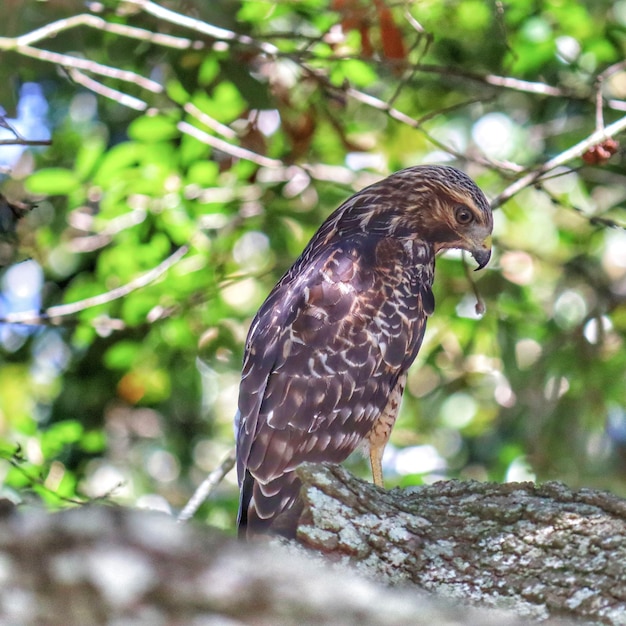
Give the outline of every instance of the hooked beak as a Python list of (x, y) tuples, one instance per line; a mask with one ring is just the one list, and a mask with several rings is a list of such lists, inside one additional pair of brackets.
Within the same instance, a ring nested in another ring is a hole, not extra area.
[(488, 263), (490, 259), (491, 255), (491, 237), (488, 237), (479, 247), (473, 248), (470, 252), (473, 257), (478, 264), (478, 266), (475, 271), (483, 269)]

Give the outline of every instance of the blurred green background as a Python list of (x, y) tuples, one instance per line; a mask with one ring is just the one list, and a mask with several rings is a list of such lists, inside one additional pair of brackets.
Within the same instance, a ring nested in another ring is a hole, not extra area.
[[(35, 326), (0, 324), (0, 495), (27, 504), (43, 501), (52, 508), (95, 498), (176, 512), (233, 445), (233, 420), (245, 334), (257, 307), (327, 215), (355, 191), (397, 169), (419, 163), (448, 162), (466, 170), (493, 199), (516, 178), (589, 136), (598, 126), (620, 120), (626, 110), (626, 2), (543, 0), (390, 2), (358, 0), (122, 2), (5, 1), (0, 8), (0, 96), (6, 121), (28, 139), (52, 139), (50, 147), (0, 146), (0, 316), (72, 303), (131, 285), (123, 296)], [(487, 269), (471, 276), (487, 309), (481, 319), (461, 254), (450, 254), (437, 261), (436, 304), (418, 360), (411, 371), (402, 410), (386, 459), (387, 485), (410, 485), (450, 477), (496, 480), (554, 479), (626, 494), (626, 234), (624, 157), (620, 148), (610, 159), (574, 158), (514, 196), (495, 212), (494, 255)], [(196, 518), (232, 530), (237, 500), (236, 479), (232, 471), (201, 509)], [(8, 39), (83, 13), (107, 22), (81, 20), (52, 37), (18, 42)], [(141, 289), (135, 282), (185, 245), (190, 250)], [(38, 57), (43, 49), (93, 64), (64, 60), (65, 68)], [(367, 463), (359, 455), (349, 462), (352, 471), (368, 477)], [(0, 140), (15, 136), (1, 128)]]

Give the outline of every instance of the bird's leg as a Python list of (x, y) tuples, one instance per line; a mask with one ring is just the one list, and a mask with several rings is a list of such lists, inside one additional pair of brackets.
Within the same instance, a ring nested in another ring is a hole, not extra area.
[(377, 445), (372, 442), (369, 449), (370, 462), (372, 471), (373, 483), (380, 487), (384, 487), (382, 467), (382, 459), (386, 442), (386, 441), (381, 445)]
[(374, 484), (380, 487), (384, 487), (382, 467), (382, 460), (385, 447), (388, 441), (397, 416), (404, 387), (406, 380), (406, 374), (400, 376), (389, 397), (387, 404), (368, 434), (367, 438), (369, 445), (369, 453), (373, 479)]

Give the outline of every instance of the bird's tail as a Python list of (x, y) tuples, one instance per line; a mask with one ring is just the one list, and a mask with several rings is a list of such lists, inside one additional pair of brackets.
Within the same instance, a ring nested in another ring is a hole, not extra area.
[(250, 538), (256, 535), (279, 535), (290, 538), (295, 538), (297, 526), (303, 507), (303, 503), (299, 496), (301, 482), (293, 471), (285, 473), (266, 484), (257, 481), (247, 469), (241, 487), (238, 520), (238, 534), (240, 538)]

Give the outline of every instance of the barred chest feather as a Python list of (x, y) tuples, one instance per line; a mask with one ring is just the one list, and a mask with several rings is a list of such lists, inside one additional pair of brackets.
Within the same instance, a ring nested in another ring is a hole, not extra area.
[[(431, 288), (433, 277), (433, 253), (427, 246), (411, 241), (403, 242), (385, 239), (360, 238), (360, 240), (348, 240), (335, 247), (319, 267), (317, 281), (307, 277), (300, 298), (297, 294), (300, 287), (297, 281), (289, 286), (291, 306), (280, 311), (272, 322), (283, 326), (287, 332), (287, 342), (283, 346), (283, 357), (298, 353), (308, 353), (309, 373), (314, 377), (342, 370), (341, 362), (352, 367), (367, 366), (367, 361), (376, 356), (371, 352), (376, 348), (382, 353), (382, 361), (392, 368), (402, 367), (413, 354), (420, 335), (420, 320), (433, 311), (434, 303)], [(295, 317), (290, 327), (284, 326), (284, 319)]]

